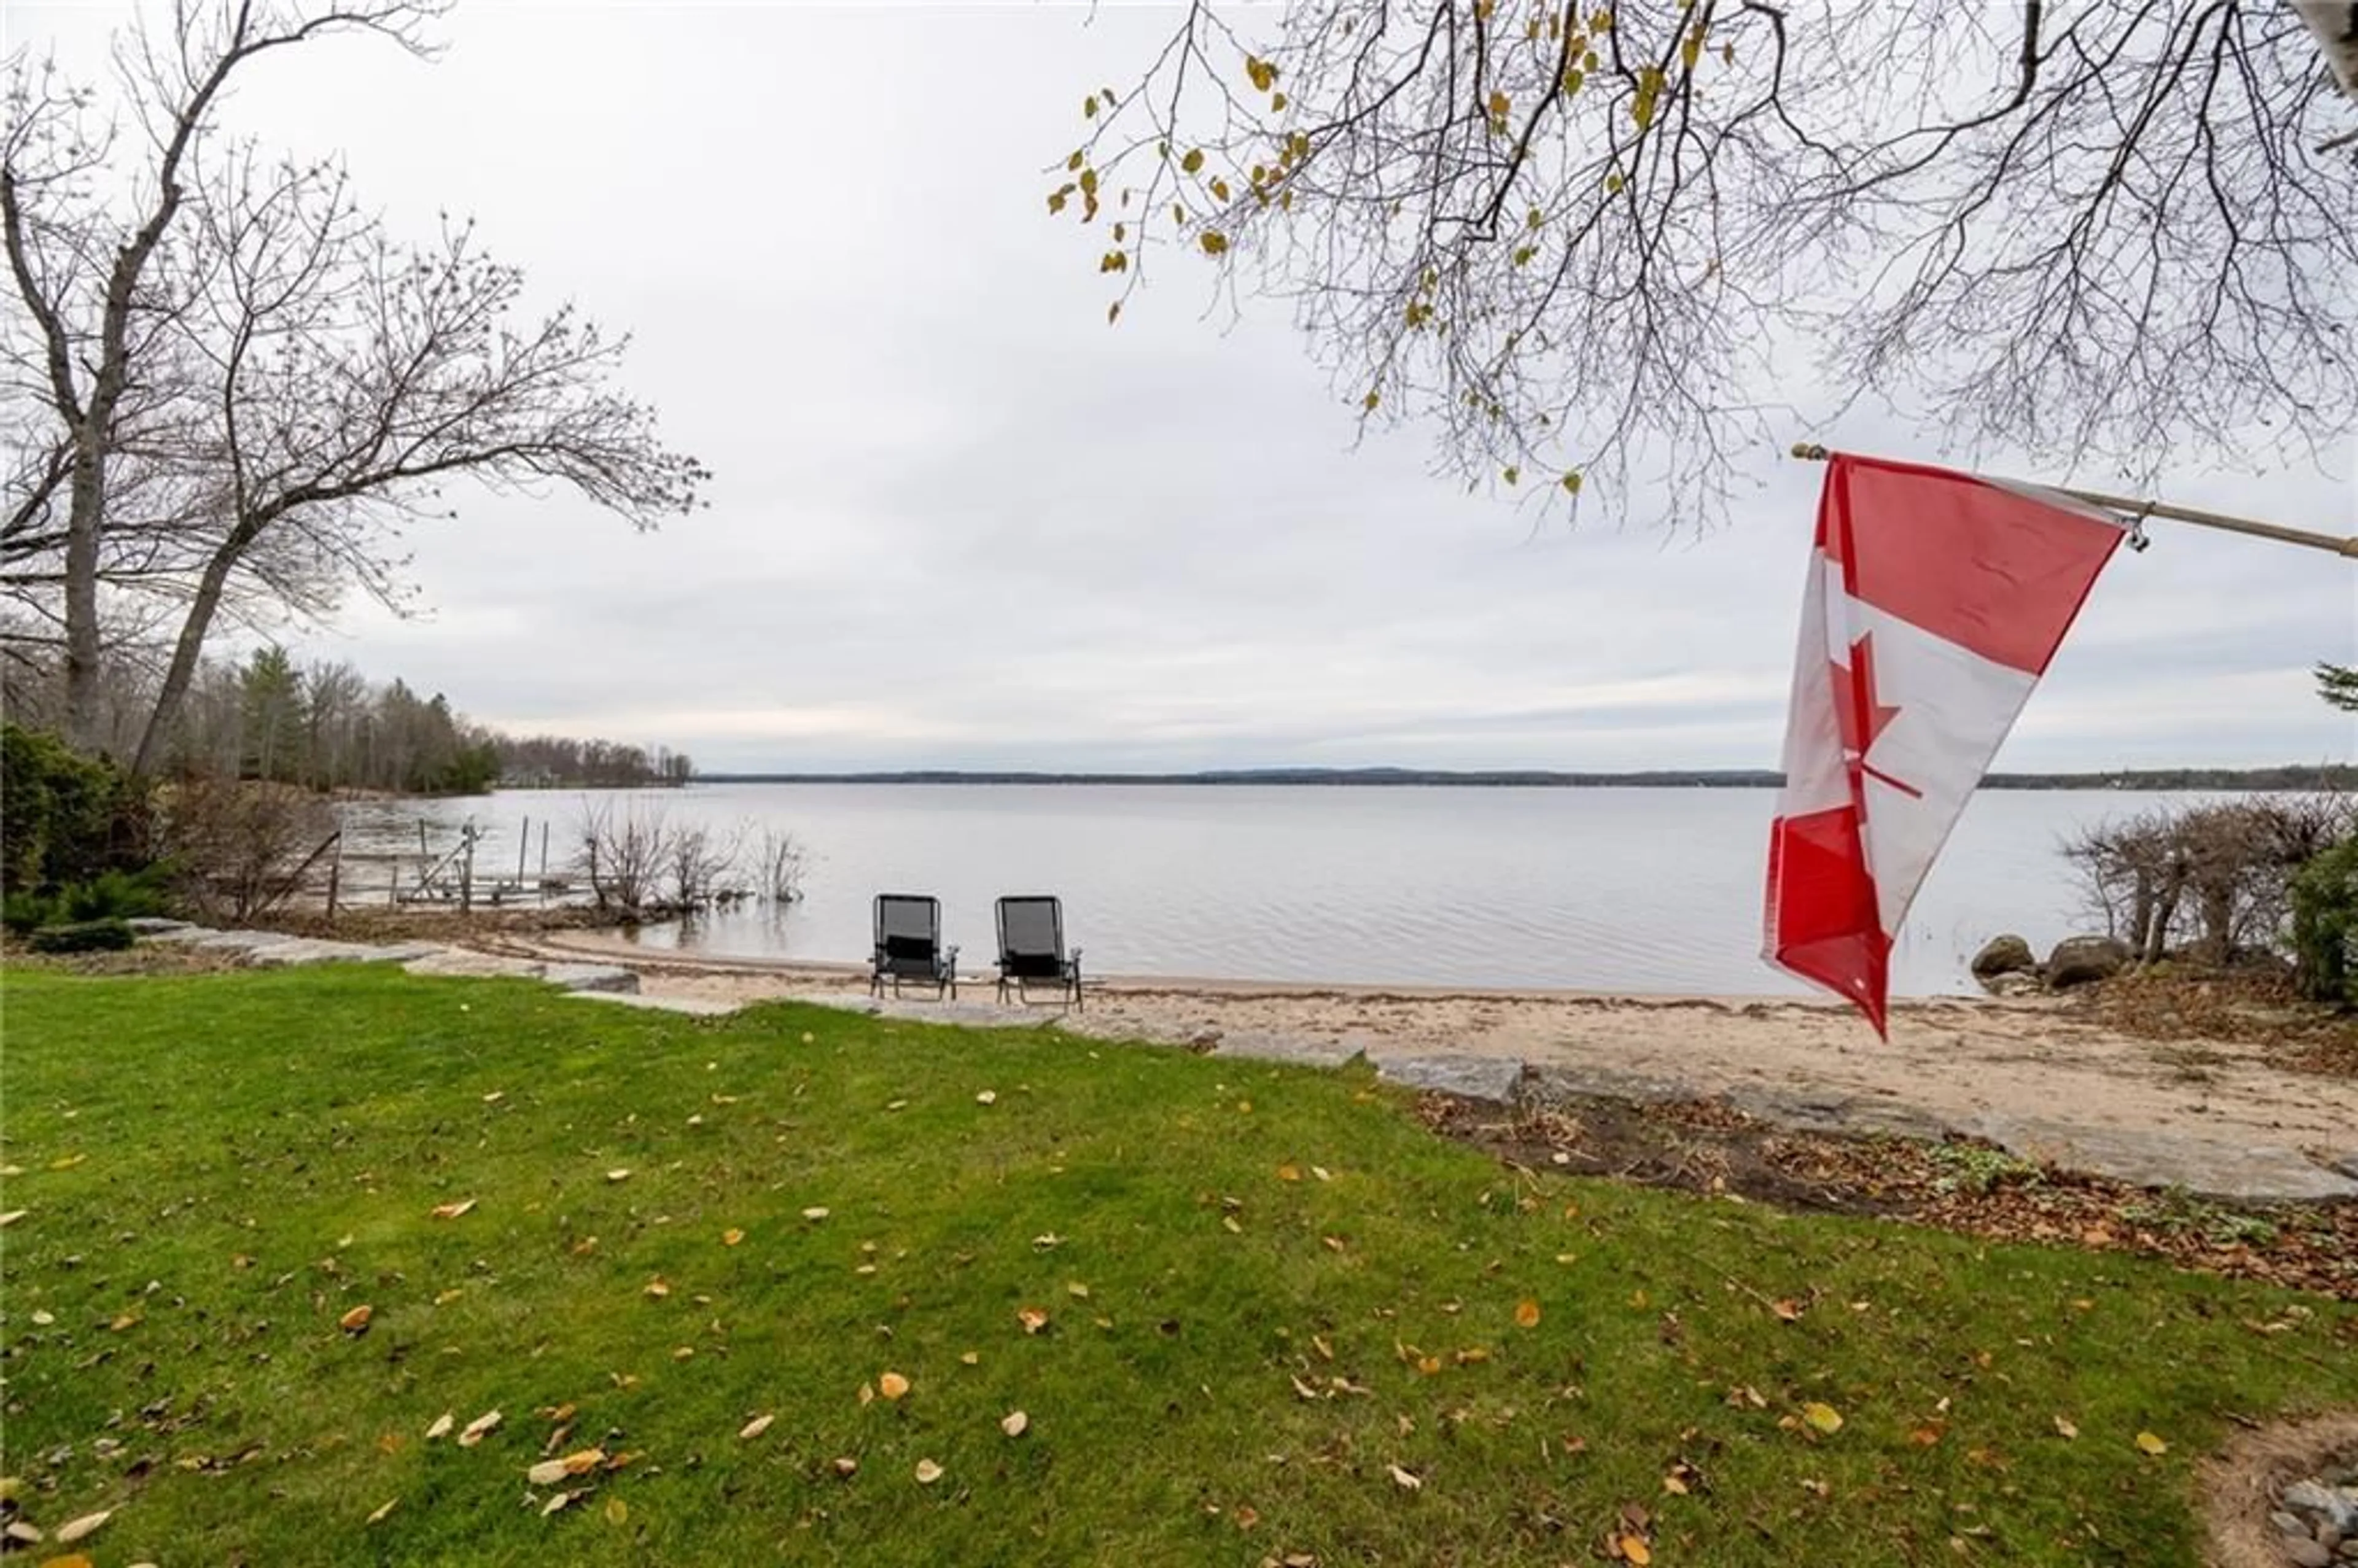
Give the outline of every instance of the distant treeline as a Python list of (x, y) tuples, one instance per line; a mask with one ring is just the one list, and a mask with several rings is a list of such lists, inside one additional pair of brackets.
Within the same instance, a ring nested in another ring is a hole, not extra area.
[[(298, 664), (275, 645), (255, 652), (241, 664), (208, 660), (199, 667), (157, 771), (274, 781), (318, 790), (433, 795), (478, 793), (494, 786), (599, 788), (684, 784), (693, 770), (687, 754), (593, 739), (511, 735), (459, 716), (441, 694), (421, 695), (399, 679), (375, 685), (347, 663), (324, 661)], [(130, 755), (135, 718), (153, 703), (137, 671), (123, 668), (107, 672), (112, 705), (125, 716), (118, 757)], [(12, 719), (41, 727), (40, 687), (28, 683), (8, 691)]]
[[(1457, 771), (1378, 767), (1356, 769), (1282, 768), (1172, 773), (1064, 773), (927, 770), (834, 773), (698, 773), (699, 781), (717, 783), (841, 783), (872, 784), (1118, 784), (1232, 785), (1777, 788), (1783, 781), (1776, 770), (1664, 770), (1626, 773), (1574, 773), (1538, 770)], [(2295, 764), (2255, 769), (2181, 768), (2069, 773), (1991, 773), (1984, 787), (2017, 790), (2302, 791), (2358, 789), (2358, 766), (2347, 764)]]

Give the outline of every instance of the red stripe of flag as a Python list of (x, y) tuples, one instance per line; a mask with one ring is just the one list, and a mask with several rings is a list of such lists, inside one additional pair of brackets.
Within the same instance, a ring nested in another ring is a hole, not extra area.
[[(1877, 460), (1837, 456), (1829, 469), (1826, 554), (1842, 564), (1845, 585), (1854, 597), (1991, 660), (2037, 676), (2043, 673), (2101, 569), (2122, 537), (2121, 526), (2098, 515), (2063, 510), (2068, 501), (2039, 500), (1969, 475)], [(1855, 536), (1862, 519), (1879, 533), (1874, 540)]]

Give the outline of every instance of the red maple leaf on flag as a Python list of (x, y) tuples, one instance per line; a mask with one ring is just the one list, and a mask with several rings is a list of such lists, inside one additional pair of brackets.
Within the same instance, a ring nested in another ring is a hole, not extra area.
[(1837, 694), (1836, 714), (1845, 762), (1852, 767), (1920, 799), (1922, 791), (1877, 769), (1865, 759), (1881, 735), (1903, 709), (1898, 706), (1887, 706), (1879, 700), (1876, 685), (1872, 633), (1863, 634), (1851, 644), (1849, 665), (1833, 665), (1831, 671)]

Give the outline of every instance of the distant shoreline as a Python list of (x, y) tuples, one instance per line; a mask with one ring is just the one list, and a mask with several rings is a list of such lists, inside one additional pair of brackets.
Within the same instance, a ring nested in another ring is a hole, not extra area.
[[(1064, 785), (1431, 787), (1692, 788), (1768, 789), (1781, 786), (1782, 775), (1774, 770), (1660, 770), (1628, 773), (1575, 773), (1538, 770), (1452, 771), (1376, 767), (1357, 769), (1285, 768), (1153, 773), (929, 770), (843, 773), (699, 773), (693, 784), (752, 784), (900, 785)], [(2074, 773), (1992, 773), (1982, 787), (2012, 790), (2228, 791), (2358, 790), (2358, 766), (2344, 764), (2288, 765), (2247, 769), (2194, 768), (2128, 770)]]

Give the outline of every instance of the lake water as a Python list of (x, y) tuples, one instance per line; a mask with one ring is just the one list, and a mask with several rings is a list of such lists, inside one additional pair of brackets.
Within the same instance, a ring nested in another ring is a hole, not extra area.
[[(1764, 845), (1776, 795), (1768, 790), (1297, 786), (719, 784), (610, 796), (517, 791), (465, 800), (386, 803), (365, 813), (377, 832), (414, 831), (420, 814), (445, 827), (471, 816), (489, 831), (478, 867), (514, 869), (522, 821), (552, 824), (552, 870), (587, 805), (600, 799), (728, 828), (745, 824), (790, 829), (806, 849), (806, 899), (782, 913), (752, 909), (640, 933), (646, 946), (732, 956), (864, 962), (871, 944), (870, 900), (879, 890), (936, 894), (964, 969), (984, 970), (993, 956), (992, 901), (1002, 892), (1061, 894), (1068, 933), (1093, 974), (1494, 987), (1574, 988), (1629, 993), (1777, 995), (1804, 990), (1758, 960)], [(2017, 930), (2040, 947), (2087, 925), (2058, 844), (2076, 828), (2174, 797), (2115, 792), (1991, 792), (1976, 795), (1916, 903), (1895, 957), (1894, 989), (1919, 996), (1968, 990), (1967, 958), (1993, 933)]]

